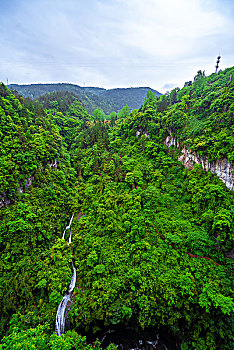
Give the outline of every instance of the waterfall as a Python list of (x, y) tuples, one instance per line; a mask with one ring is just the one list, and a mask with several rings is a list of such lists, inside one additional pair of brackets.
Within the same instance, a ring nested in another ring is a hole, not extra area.
[(62, 239), (65, 239), (65, 236), (66, 230), (70, 229), (71, 224), (73, 220), (74, 214), (75, 213), (73, 213), (68, 226), (66, 227), (63, 233)]
[[(72, 261), (73, 273), (72, 278), (70, 283), (68, 289), (59, 305), (57, 310), (55, 326), (55, 330), (58, 336), (60, 336), (64, 333), (65, 329), (65, 323), (67, 314), (66, 310), (68, 302), (71, 301), (71, 295), (75, 287), (76, 281), (76, 270), (73, 262)], [(73, 213), (68, 226), (65, 229), (63, 233), (62, 239), (65, 239), (65, 234), (68, 229), (70, 229), (70, 234), (68, 242), (70, 245), (71, 241), (71, 238), (72, 234), (71, 229), (71, 225), (74, 217), (74, 213)], [(78, 220), (79, 220), (81, 216), (79, 212), (78, 216)]]
[(73, 274), (68, 290), (64, 296), (58, 307), (57, 311), (55, 327), (55, 330), (58, 336), (59, 336), (64, 333), (65, 328), (66, 314), (67, 316), (66, 308), (68, 303), (71, 299), (71, 295), (76, 283), (76, 270), (73, 263), (72, 262), (73, 270)]

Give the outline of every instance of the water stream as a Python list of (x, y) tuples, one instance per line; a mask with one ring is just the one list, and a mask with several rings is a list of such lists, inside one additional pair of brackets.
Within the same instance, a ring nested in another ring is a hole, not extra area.
[[(132, 328), (118, 327), (114, 329), (110, 329), (104, 333), (100, 331), (99, 338), (102, 344), (106, 348), (111, 342), (117, 345), (119, 350), (173, 350), (178, 348), (175, 345), (175, 341), (171, 339), (167, 336), (165, 337), (161, 332), (151, 331), (136, 331)], [(70, 301), (71, 303), (71, 296), (76, 284), (76, 270), (73, 261), (72, 263), (73, 273), (71, 281), (67, 290), (63, 298), (58, 307), (56, 316), (55, 327), (56, 335), (61, 336), (65, 331), (65, 326), (67, 314), (67, 306)], [(65, 239), (67, 229), (71, 231), (67, 242), (70, 244), (72, 240), (72, 236), (71, 225), (74, 217), (74, 213), (73, 213), (68, 226), (65, 229), (62, 236), (62, 239)], [(77, 216), (78, 222), (82, 215), (80, 211)], [(92, 333), (90, 340), (92, 343), (94, 334)]]
[[(71, 295), (74, 289), (76, 282), (76, 271), (73, 261), (72, 263), (73, 273), (71, 281), (69, 285), (68, 289), (59, 305), (57, 310), (55, 326), (55, 330), (58, 336), (59, 336), (64, 333), (65, 329), (65, 325), (67, 313), (66, 309), (67, 307), (68, 302), (71, 301)], [(69, 245), (71, 242), (72, 233), (71, 230), (71, 225), (74, 217), (74, 213), (73, 213), (68, 226), (65, 229), (63, 233), (62, 239), (65, 239), (65, 235), (67, 230), (70, 229), (70, 233), (68, 241)], [(80, 219), (80, 215), (78, 215), (78, 220)]]
[(65, 239), (65, 235), (67, 230), (70, 229), (70, 235), (71, 233), (71, 229), (70, 228), (74, 217), (74, 213), (73, 213), (68, 226), (66, 227), (63, 233), (62, 239)]

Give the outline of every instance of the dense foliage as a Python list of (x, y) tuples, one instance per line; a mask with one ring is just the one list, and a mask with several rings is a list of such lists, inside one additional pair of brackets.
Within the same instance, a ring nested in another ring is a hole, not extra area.
[[(233, 68), (208, 77), (201, 72), (181, 90), (177, 89), (160, 98), (149, 92), (142, 107), (129, 113), (128, 107), (122, 109), (117, 117), (114, 113), (107, 120), (101, 111), (96, 111), (93, 116), (88, 115), (82, 104), (71, 94), (57, 94), (40, 101), (43, 105), (15, 96), (2, 85), (1, 90), (1, 122), (7, 118), (13, 121), (8, 132), (10, 136), (1, 143), (2, 155), (6, 158), (11, 151), (13, 160), (22, 150), (30, 152), (31, 133), (26, 134), (32, 123), (36, 129), (35, 136), (39, 133), (42, 146), (31, 159), (32, 168), (26, 168), (28, 156), (22, 159), (16, 174), (14, 167), (3, 166), (3, 178), (10, 178), (12, 185), (6, 188), (4, 183), (1, 190), (11, 196), (12, 204), (2, 208), (0, 214), (1, 250), (0, 273), (1, 330), (3, 337), (0, 349), (17, 349), (16, 344), (26, 349), (100, 349), (101, 343), (88, 345), (85, 338), (79, 336), (86, 331), (95, 332), (108, 326), (123, 325), (142, 329), (153, 327), (175, 336), (182, 350), (191, 349), (219, 349), (230, 350), (232, 346), (232, 315), (234, 307), (232, 297), (232, 261), (229, 257), (233, 246), (234, 220), (234, 196), (216, 176), (196, 166), (190, 171), (182, 166), (174, 155), (179, 151), (169, 150), (163, 143), (167, 135), (172, 134), (179, 142), (213, 159), (225, 156), (233, 163), (233, 84), (232, 80)], [(71, 264), (73, 258), (77, 272), (77, 281), (68, 315), (71, 330), (58, 338), (53, 331), (57, 307), (66, 290), (72, 275)], [(62, 233), (73, 211), (75, 215), (72, 225), (73, 240), (70, 245), (62, 239)], [(22, 193), (16, 190), (31, 174), (35, 180)], [(13, 145), (16, 138), (18, 142), (4, 153), (10, 139)], [(40, 129), (36, 123), (37, 119), (41, 120)], [(19, 114), (24, 107), (24, 118)], [(43, 154), (44, 144), (48, 146)], [(137, 138), (136, 131), (142, 132)]]
[(29, 97), (34, 99), (38, 98), (43, 95), (50, 93), (65, 91), (75, 95), (85, 106), (88, 112), (91, 113), (96, 108), (103, 109), (107, 115), (112, 112), (114, 108), (109, 101), (101, 97), (100, 94), (99, 89), (91, 88), (90, 89), (81, 87), (77, 85), (61, 83), (62, 84), (37, 84), (23, 85), (13, 84), (9, 86), (11, 90), (16, 90), (25, 97)]
[(142, 107), (140, 114), (131, 126), (136, 128), (139, 127), (150, 133), (150, 135), (159, 141), (163, 141), (167, 135), (171, 135), (175, 137), (182, 147), (184, 145), (188, 146), (192, 151), (196, 151), (201, 156), (206, 155), (210, 161), (226, 157), (232, 163), (234, 163), (234, 126), (233, 122), (234, 102), (234, 69), (230, 68), (207, 77), (200, 70), (195, 77), (193, 84), (187, 83), (183, 89), (176, 88), (172, 92), (157, 99), (153, 94), (148, 93), (148, 97)]
[(0, 194), (5, 193), (10, 199), (14, 197), (16, 190), (21, 187), (25, 188), (26, 184), (26, 179), (39, 170), (39, 168), (43, 168), (57, 158), (64, 155), (64, 149), (61, 136), (58, 131), (58, 128), (48, 119), (40, 105), (35, 103), (33, 104), (29, 101), (25, 101), (17, 98), (1, 84), (0, 87), (0, 176)]
[(10, 89), (16, 90), (25, 97), (36, 98), (49, 93), (65, 91), (74, 94), (85, 106), (88, 112), (91, 113), (97, 108), (103, 110), (106, 115), (110, 114), (112, 111), (119, 112), (127, 103), (131, 109), (138, 109), (142, 104), (147, 91), (153, 91), (157, 96), (161, 94), (155, 90), (146, 87), (119, 89), (111, 89), (107, 90), (103, 88), (87, 87), (81, 87), (77, 85), (61, 83), (62, 84), (37, 84), (23, 85), (13, 84), (9, 85)]
[(114, 108), (112, 109), (117, 112), (121, 110), (125, 105), (128, 105), (130, 109), (131, 110), (140, 108), (144, 101), (144, 99), (148, 91), (150, 91), (156, 95), (156, 96), (160, 96), (161, 94), (159, 92), (148, 87), (139, 87), (137, 88), (121, 88), (106, 90), (101, 93), (101, 97), (102, 97), (111, 102), (111, 104)]

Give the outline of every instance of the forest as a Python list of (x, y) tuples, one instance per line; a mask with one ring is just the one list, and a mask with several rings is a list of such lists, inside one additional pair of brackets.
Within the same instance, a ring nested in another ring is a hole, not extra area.
[[(224, 159), (234, 166), (234, 67), (209, 76), (201, 71), (181, 89), (177, 88), (159, 97), (149, 90), (141, 107), (132, 111), (127, 104), (118, 112), (107, 113), (97, 108), (89, 114), (83, 103), (71, 92), (59, 91), (33, 99), (22, 97), (18, 92), (9, 90), (4, 84), (0, 85), (0, 298), (0, 350), (33, 349), (67, 350), (120, 349), (116, 343), (104, 344), (98, 335), (113, 329), (129, 327), (139, 333), (155, 329), (172, 340), (159, 349), (229, 350), (233, 348), (233, 273), (234, 195), (217, 175), (205, 170), (198, 163), (188, 169), (177, 159), (185, 145), (202, 157), (207, 157), (209, 162)], [(76, 270), (76, 282), (67, 311), (64, 335), (58, 336), (55, 331), (56, 312), (73, 276), (73, 265)], [(169, 135), (176, 140), (176, 145), (167, 147), (164, 142)], [(73, 239), (68, 239), (70, 229)], [(157, 349), (151, 345), (146, 349)]]
[(73, 84), (59, 83), (61, 84), (31, 84), (27, 85), (9, 84), (9, 89), (18, 91), (23, 97), (29, 97), (33, 99), (45, 98), (43, 95), (49, 95), (58, 92), (68, 92), (74, 95), (80, 101), (84, 104), (88, 113), (92, 114), (95, 109), (100, 109), (107, 115), (114, 111), (117, 113), (127, 104), (131, 110), (140, 108), (146, 95), (147, 91), (151, 91), (158, 96), (162, 95), (159, 92), (148, 87), (127, 88), (107, 89), (95, 87), (83, 87)]

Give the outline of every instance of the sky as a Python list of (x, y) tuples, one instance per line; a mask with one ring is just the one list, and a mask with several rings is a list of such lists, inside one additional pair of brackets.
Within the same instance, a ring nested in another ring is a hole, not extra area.
[(169, 91), (175, 87), (182, 88), (185, 82), (193, 79), (199, 69), (205, 70), (206, 76), (214, 72), (217, 56), (221, 54), (220, 69), (224, 69), (234, 65), (234, 0), (0, 0), (0, 81), (11, 84), (50, 83), (56, 83), (60, 82), (77, 84), (81, 86), (97, 86), (107, 88), (149, 86), (162, 93)]

